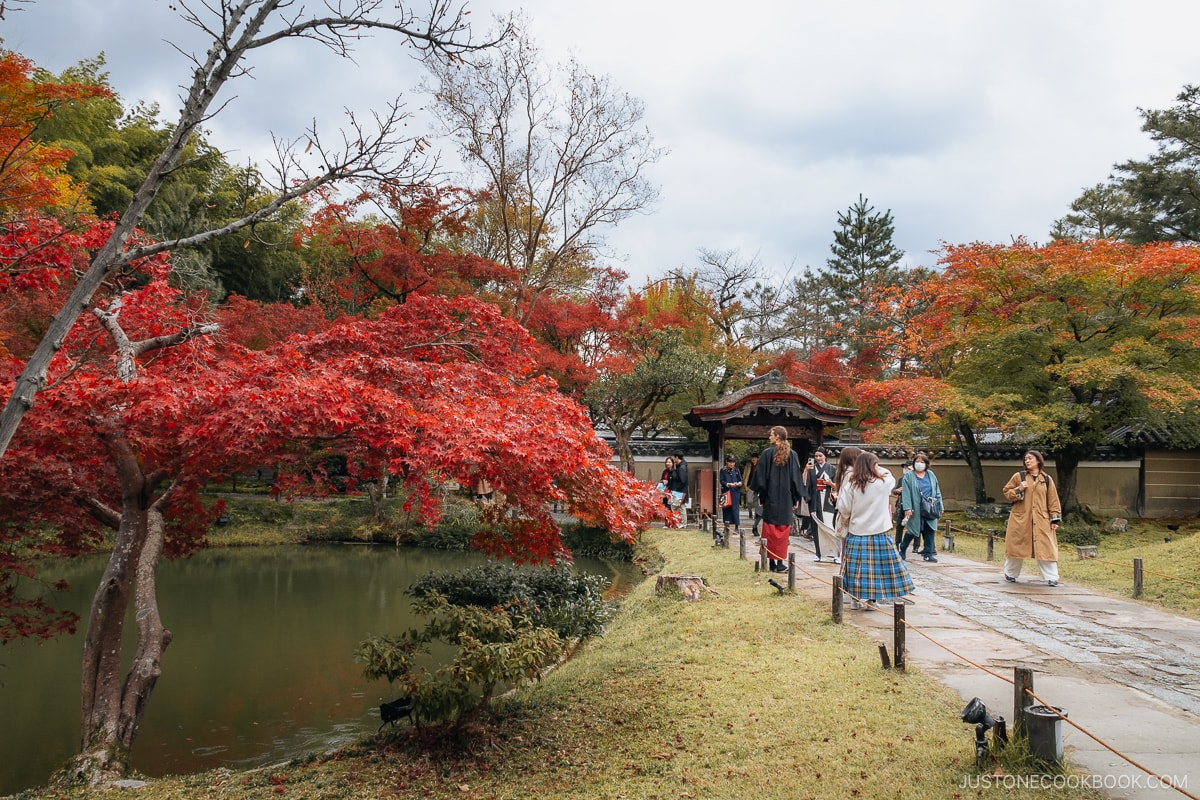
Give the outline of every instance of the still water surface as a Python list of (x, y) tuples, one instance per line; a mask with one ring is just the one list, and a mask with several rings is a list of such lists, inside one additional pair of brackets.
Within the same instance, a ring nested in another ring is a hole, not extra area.
[[(366, 682), (351, 655), (359, 642), (371, 634), (394, 633), (419, 624), (403, 591), (426, 571), (459, 569), (483, 562), (479, 554), (359, 546), (209, 549), (185, 561), (164, 563), (159, 570), (159, 600), (165, 626), (174, 633), (133, 752), (133, 767), (149, 775), (186, 773), (224, 765), (237, 769), (273, 764), (307, 752), (324, 751), (378, 728), (378, 703), (391, 698), (385, 681)], [(80, 633), (47, 643), (16, 643), (0, 649), (0, 796), (44, 783), (49, 774), (78, 750)], [(83, 616), (104, 566), (103, 557), (78, 560), (58, 570), (71, 583), (71, 607)], [(577, 568), (619, 579), (606, 565), (580, 558)]]

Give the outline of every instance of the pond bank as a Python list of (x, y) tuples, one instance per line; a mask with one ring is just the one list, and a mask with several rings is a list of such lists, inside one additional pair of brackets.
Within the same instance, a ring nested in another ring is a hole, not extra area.
[[(975, 773), (970, 730), (959, 721), (960, 698), (917, 670), (902, 674), (880, 671), (876, 643), (850, 626), (833, 626), (822, 603), (806, 597), (781, 595), (729, 551), (712, 548), (707, 533), (654, 530), (644, 538), (664, 555), (663, 571), (701, 574), (718, 594), (694, 603), (654, 594), (652, 580), (634, 587), (605, 636), (590, 642), (542, 682), (501, 701), (502, 718), (439, 738), (409, 729), (284, 766), (247, 773), (220, 771), (154, 781), (137, 791), (138, 798), (273, 797), (592, 798), (718, 798), (768, 800), (859, 797), (945, 798), (953, 795)], [(1015, 789), (1005, 798), (1098, 796), (1079, 789)], [(104, 797), (110, 793), (61, 790), (23, 797)]]

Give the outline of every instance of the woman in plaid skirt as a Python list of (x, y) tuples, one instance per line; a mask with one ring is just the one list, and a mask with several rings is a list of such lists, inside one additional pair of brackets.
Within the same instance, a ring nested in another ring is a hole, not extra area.
[(865, 599), (868, 608), (875, 608), (876, 601), (893, 601), (913, 592), (915, 586), (895, 548), (889, 502), (891, 492), (895, 485), (895, 478), (888, 470), (881, 467), (877, 456), (869, 452), (860, 452), (851, 470), (843, 476), (838, 488), (837, 503), (838, 512), (837, 525), (845, 537), (843, 561), (843, 589), (854, 598), (853, 608), (860, 608), (859, 599)]

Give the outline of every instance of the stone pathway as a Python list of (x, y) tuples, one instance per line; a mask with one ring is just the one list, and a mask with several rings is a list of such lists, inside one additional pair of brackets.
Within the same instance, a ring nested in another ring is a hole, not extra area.
[[(1031, 561), (1017, 584), (1004, 582), (1000, 562), (982, 563), (950, 554), (939, 554), (939, 563), (907, 562), (917, 588), (914, 604), (906, 606), (906, 652), (908, 663), (958, 691), (964, 701), (978, 695), (994, 713), (1012, 719), (1014, 666), (1027, 667), (1034, 671), (1034, 691), (1047, 702), (1065, 709), (1071, 721), (1159, 775), (1171, 777), (1194, 796), (1200, 796), (1200, 622), (1065, 582), (1054, 589), (1045, 585)], [(1064, 746), (1071, 764), (1088, 772), (1095, 785), (1113, 798), (1185, 798), (1070, 725), (1062, 724)], [(796, 556), (796, 590), (830, 603), (830, 582), (840, 568), (831, 563), (814, 564), (810, 542), (793, 536), (791, 550)], [(891, 651), (893, 622), (890, 612), (854, 611), (847, 606), (843, 619), (868, 631)], [(973, 730), (964, 724), (964, 757), (968, 759)], [(758, 549), (753, 539), (747, 539), (747, 558), (757, 558)], [(963, 656), (1007, 679), (1001, 680), (961, 658)], [(737, 537), (729, 543), (736, 558)]]

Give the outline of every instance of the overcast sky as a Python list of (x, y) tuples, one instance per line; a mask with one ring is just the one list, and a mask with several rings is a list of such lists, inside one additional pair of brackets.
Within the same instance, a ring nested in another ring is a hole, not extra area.
[[(877, 209), (894, 214), (896, 244), (907, 252), (908, 263), (931, 266), (940, 243), (1005, 242), (1019, 235), (1041, 242), (1081, 189), (1104, 180), (1115, 162), (1149, 155), (1153, 145), (1140, 128), (1139, 108), (1167, 108), (1186, 83), (1200, 83), (1200, 4), (1194, 0), (848, 0), (816, 3), (809, 0), (471, 0), (474, 24), (486, 27), (493, 13), (525, 9), (533, 35), (547, 56), (559, 61), (570, 55), (645, 103), (647, 125), (669, 154), (651, 171), (662, 197), (653, 213), (627, 221), (607, 237), (634, 284), (678, 266), (696, 267), (698, 248), (737, 249), (777, 273), (825, 265), (837, 217), (863, 194)], [(236, 100), (210, 126), (216, 145), (238, 151), (233, 161), (266, 157), (269, 131), (295, 138), (313, 118), (332, 128), (346, 107), (363, 112), (402, 92), (415, 110), (425, 101), (415, 90), (421, 73), (387, 35), (361, 45), (355, 66), (308, 42), (273, 46), (253, 56), (254, 80), (235, 84)], [(164, 0), (34, 0), (0, 21), (3, 44), (55, 72), (104, 50), (113, 86), (127, 103), (157, 99), (170, 121), (178, 112), (179, 85), (188, 82), (188, 63), (168, 42), (203, 50)]]

